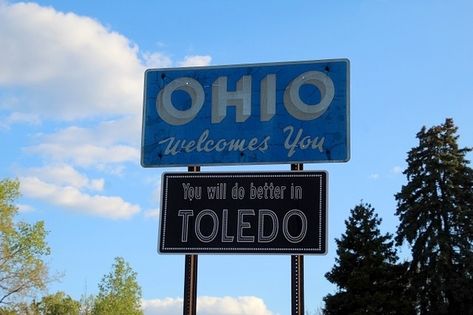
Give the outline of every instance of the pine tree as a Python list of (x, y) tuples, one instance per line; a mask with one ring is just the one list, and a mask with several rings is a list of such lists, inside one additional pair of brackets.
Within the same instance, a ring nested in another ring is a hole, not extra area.
[(457, 128), (451, 119), (446, 119), (445, 123), (426, 130), (424, 126), (417, 135), (419, 144), (408, 152), (407, 167), (404, 173), (407, 177), (407, 184), (403, 186), (400, 193), (396, 194), (397, 206), (396, 214), (400, 217), (400, 224), (397, 230), (396, 242), (400, 246), (405, 240), (411, 246), (412, 254), (409, 270), (410, 287), (415, 294), (418, 313), (423, 314), (473, 314), (473, 173), (465, 156), (472, 148), (459, 148), (458, 143)]
[(396, 264), (398, 259), (391, 234), (382, 235), (379, 229), (382, 220), (377, 215), (371, 205), (362, 203), (351, 210), (350, 217), (345, 221), (346, 231), (340, 239), (336, 239), (337, 247), (337, 254), (336, 263), (330, 272), (325, 275), (328, 280), (338, 286), (338, 292), (333, 295), (330, 294), (324, 298), (325, 303), (324, 314), (413, 314), (410, 301), (404, 294), (404, 286), (402, 280), (402, 276), (406, 269), (406, 265)]

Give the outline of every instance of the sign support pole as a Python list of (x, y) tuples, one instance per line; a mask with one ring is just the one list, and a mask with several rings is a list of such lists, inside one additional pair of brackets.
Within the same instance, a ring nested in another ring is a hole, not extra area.
[[(304, 255), (291, 255), (291, 315), (304, 315)], [(297, 164), (291, 164), (291, 171), (298, 171), (303, 170), (303, 163)]]
[[(183, 315), (196, 315), (197, 293), (197, 281), (198, 259), (198, 255), (185, 255), (185, 264), (184, 287)], [(188, 172), (200, 172), (200, 166), (188, 166)]]

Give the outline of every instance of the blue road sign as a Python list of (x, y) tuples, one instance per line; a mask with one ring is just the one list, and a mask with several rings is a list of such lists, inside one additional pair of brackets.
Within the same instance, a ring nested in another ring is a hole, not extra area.
[(349, 61), (345, 59), (330, 60), (206, 67), (160, 69), (150, 69), (145, 72), (142, 147), (141, 163), (145, 167), (183, 166), (194, 165), (267, 164), (325, 162), (346, 162), (350, 159), (349, 118)]

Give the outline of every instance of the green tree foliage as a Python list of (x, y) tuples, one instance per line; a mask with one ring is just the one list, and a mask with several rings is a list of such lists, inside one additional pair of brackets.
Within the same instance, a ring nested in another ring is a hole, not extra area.
[(339, 292), (327, 295), (324, 299), (325, 303), (324, 314), (413, 314), (409, 299), (405, 296), (402, 276), (407, 266), (396, 264), (398, 258), (394, 246), (391, 234), (382, 235), (379, 229), (381, 222), (371, 205), (362, 203), (351, 210), (349, 219), (345, 221), (346, 231), (340, 239), (336, 239), (337, 247), (337, 253), (336, 262), (331, 271), (325, 275), (330, 282), (336, 284)]
[(445, 123), (428, 129), (423, 127), (417, 135), (419, 144), (408, 152), (407, 167), (404, 173), (407, 177), (407, 184), (403, 186), (400, 193), (396, 194), (397, 206), (396, 214), (401, 218), (397, 233), (396, 241), (399, 246), (405, 241), (411, 246), (412, 258), (409, 269), (410, 286), (415, 295), (419, 314), (473, 314), (473, 173), (465, 156), (472, 148), (459, 148), (458, 143), (457, 129), (452, 119), (446, 119)]
[(0, 309), (0, 315), (17, 315), (17, 312), (9, 308), (5, 308), (3, 307), (1, 308)]
[(0, 315), (20, 315), (18, 314), (25, 315), (40, 315), (39, 311), (37, 308), (36, 303), (32, 302), (34, 303), (30, 304), (23, 302), (16, 303), (13, 305), (8, 307), (0, 308)]
[(29, 303), (24, 302), (16, 303), (12, 306), (0, 308), (0, 315), (92, 315), (93, 304), (95, 299), (93, 295), (83, 296), (79, 302), (75, 300), (65, 293), (61, 291), (57, 292), (57, 293), (45, 296), (38, 302), (34, 299)]
[(15, 222), (15, 217), (18, 211), (17, 207), (14, 203), (20, 194), (18, 180), (4, 179), (0, 181), (0, 305), (6, 305), (14, 302), (17, 297), (30, 293), (36, 289), (44, 289), (48, 279), (48, 268), (43, 259), (50, 254), (50, 249), (47, 244), (45, 238), (47, 234), (44, 226), (44, 222), (40, 221), (34, 224), (30, 224), (23, 222)]
[(143, 314), (141, 307), (141, 288), (136, 280), (137, 274), (123, 258), (117, 256), (113, 265), (113, 269), (109, 274), (105, 275), (99, 284), (99, 292), (95, 300), (93, 311), (93, 315), (107, 315), (111, 314), (120, 315), (139, 315)]
[(80, 315), (80, 303), (64, 293), (65, 292), (57, 292), (57, 293), (43, 297), (39, 303), (37, 307), (41, 315)]

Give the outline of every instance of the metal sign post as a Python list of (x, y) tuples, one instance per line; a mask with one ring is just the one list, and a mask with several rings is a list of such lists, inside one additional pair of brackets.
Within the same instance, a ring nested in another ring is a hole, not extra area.
[[(198, 255), (185, 255), (185, 267), (184, 284), (184, 288), (183, 315), (196, 315), (197, 293), (197, 281), (198, 259)], [(200, 172), (200, 166), (188, 166), (188, 172)]]
[(183, 315), (196, 315), (197, 291), (197, 277), (198, 259), (198, 255), (185, 255), (185, 268), (184, 291), (184, 296)]
[[(291, 255), (291, 315), (304, 315), (304, 255)], [(303, 164), (291, 164), (291, 171), (299, 171), (303, 170)]]

